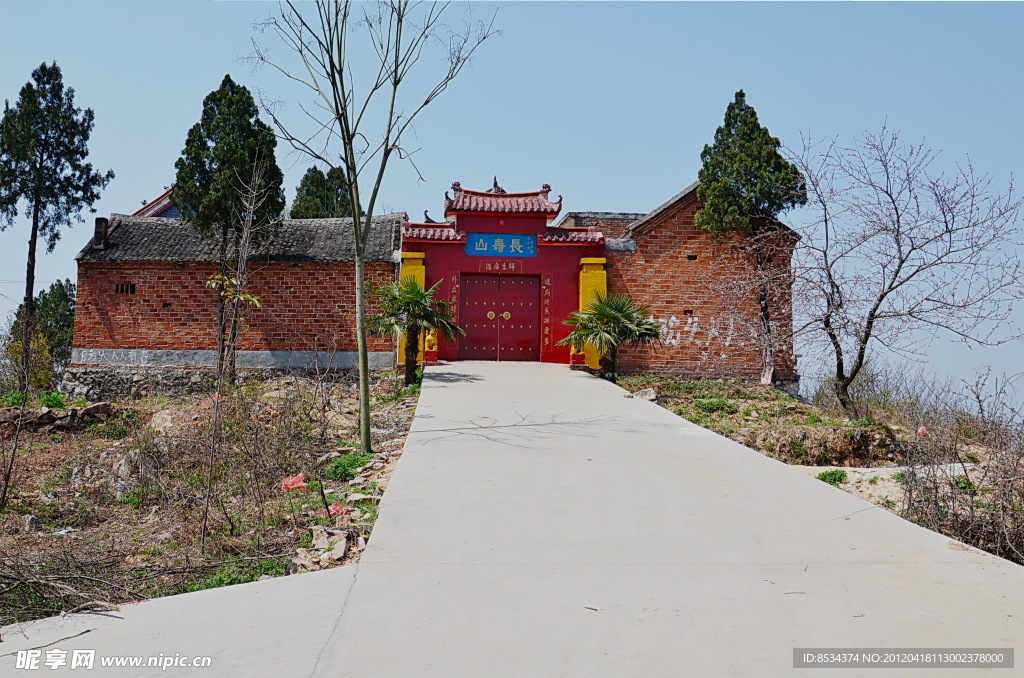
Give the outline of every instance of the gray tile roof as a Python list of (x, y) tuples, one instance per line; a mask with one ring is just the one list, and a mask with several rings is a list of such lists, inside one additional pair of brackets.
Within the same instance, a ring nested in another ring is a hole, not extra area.
[[(173, 218), (142, 217), (114, 214), (110, 219), (107, 243), (105, 249), (94, 249), (91, 241), (75, 258), (80, 261), (174, 261), (219, 262), (219, 249), (215, 238), (201, 239), (189, 224)], [(284, 220), (270, 239), (260, 250), (257, 258), (264, 261), (309, 262), (352, 261), (354, 257), (354, 243), (351, 218), (331, 219)], [(395, 261), (395, 252), (401, 248), (401, 223), (407, 217), (403, 212), (374, 217), (366, 255), (367, 261)]]
[(627, 220), (631, 222), (646, 216), (647, 213), (615, 212), (587, 211), (567, 212), (559, 221), (557, 226), (562, 227), (569, 221), (577, 218), (582, 219), (596, 219), (622, 221)]

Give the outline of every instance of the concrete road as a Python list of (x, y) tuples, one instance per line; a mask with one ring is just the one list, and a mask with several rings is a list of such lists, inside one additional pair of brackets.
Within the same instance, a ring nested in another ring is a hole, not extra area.
[[(390, 482), (369, 547), (358, 566), (158, 600), (103, 617), (84, 615), (32, 624), (17, 638), (6, 631), (0, 654), (64, 638), (88, 627), (95, 630), (52, 647), (91, 648), (104, 655), (211, 655), (212, 668), (95, 669), (93, 675), (440, 677), (607, 677), (907, 675), (904, 669), (793, 669), (794, 648), (1014, 648), (1024, 637), (1024, 569), (905, 522), (894, 515), (674, 416), (591, 376), (554, 365), (470, 362), (429, 369), (404, 456)], [(922, 669), (912, 675), (1024, 675), (1023, 669)], [(14, 657), (0, 657), (0, 675), (7, 676)]]

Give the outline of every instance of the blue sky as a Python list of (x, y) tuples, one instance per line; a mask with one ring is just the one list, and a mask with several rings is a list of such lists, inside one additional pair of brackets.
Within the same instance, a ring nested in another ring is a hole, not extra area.
[[(385, 187), (382, 205), (420, 219), (425, 208), (439, 219), (444, 191), (456, 179), (468, 188), (486, 188), (495, 174), (507, 190), (533, 190), (548, 182), (565, 200), (565, 210), (649, 211), (695, 179), (701, 150), (711, 139), (735, 90), (742, 88), (764, 124), (785, 143), (798, 145), (801, 132), (848, 139), (887, 122), (908, 140), (927, 142), (950, 165), (969, 152), (974, 165), (1005, 186), (1024, 161), (1023, 93), (1019, 85), (1024, 46), (1018, 35), (1024, 14), (1021, 3), (888, 3), (472, 2), (471, 11), (480, 18), (496, 13), (501, 35), (484, 44), (471, 68), (420, 118), (416, 128), (417, 164), (427, 181), (419, 182), (409, 165), (394, 165)], [(253, 36), (265, 42), (283, 62), (290, 56), (269, 34), (257, 35), (251, 27), (278, 7), (272, 2), (185, 0), (179, 2), (0, 0), (0, 98), (13, 100), (40, 62), (57, 60), (80, 105), (97, 113), (89, 160), (118, 174), (96, 206), (98, 215), (132, 211), (170, 185), (187, 129), (198, 120), (202, 100), (228, 72), (239, 82), (290, 104), (285, 116), (299, 113), (280, 77), (245, 63)], [(971, 351), (940, 339), (931, 348), (935, 371), (967, 377), (976, 366), (994, 362), (998, 371), (1024, 372), (1019, 347)], [(0, 233), (0, 314), (5, 316), (22, 296), (27, 223)], [(68, 232), (54, 253), (40, 256), (36, 289), (75, 273), (73, 256), (90, 237), (92, 214)], [(307, 161), (278, 147), (290, 201)]]

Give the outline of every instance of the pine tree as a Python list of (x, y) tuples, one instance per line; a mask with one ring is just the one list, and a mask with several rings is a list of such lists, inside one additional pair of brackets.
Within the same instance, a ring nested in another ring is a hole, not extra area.
[(756, 111), (746, 103), (744, 91), (740, 90), (727, 108), (723, 125), (716, 130), (713, 145), (705, 146), (701, 155), (702, 167), (698, 174), (699, 186), (696, 193), (705, 206), (696, 215), (695, 224), (707, 233), (765, 227), (782, 212), (795, 206), (806, 204), (806, 183), (800, 171), (779, 153), (780, 141), (759, 123)]
[[(6, 219), (0, 223), (0, 230), (13, 225), (18, 214), (18, 205), (23, 202), (31, 219), (21, 340), (25, 346), (33, 346), (35, 308), (34, 285), (37, 241), (41, 237), (45, 240), (48, 252), (52, 252), (61, 235), (61, 227), (82, 221), (81, 210), (92, 207), (100, 192), (114, 176), (113, 171), (97, 172), (87, 161), (88, 141), (94, 125), (94, 112), (90, 109), (82, 110), (74, 106), (74, 89), (64, 87), (61, 70), (56, 63), (43, 64), (31, 74), (33, 82), (24, 85), (13, 108), (5, 101), (4, 114), (0, 124), (0, 215)], [(21, 387), (28, 388), (26, 380), (30, 370), (31, 351), (22, 351)]]
[(295, 200), (291, 208), (290, 217), (296, 219), (332, 218), (351, 217), (352, 213), (349, 187), (343, 168), (331, 168), (325, 174), (319, 167), (313, 166), (306, 171), (297, 188)]

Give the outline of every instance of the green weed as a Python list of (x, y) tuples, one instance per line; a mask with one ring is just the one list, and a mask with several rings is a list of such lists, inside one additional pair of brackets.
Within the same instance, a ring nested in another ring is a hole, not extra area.
[(847, 472), (843, 469), (833, 469), (818, 474), (816, 478), (833, 486), (838, 487), (847, 481)]
[(349, 453), (334, 459), (325, 473), (326, 477), (332, 480), (343, 481), (349, 481), (356, 477), (355, 470), (364, 466), (372, 459), (372, 455), (367, 453)]
[(733, 414), (739, 411), (738, 406), (723, 397), (713, 397), (711, 398), (697, 400), (693, 403), (695, 408), (707, 414)]
[(968, 476), (964, 475), (958, 475), (954, 477), (953, 482), (954, 486), (959, 490), (971, 493), (977, 492), (979, 488), (974, 482), (970, 480)]
[(111, 415), (100, 427), (101, 433), (105, 439), (118, 440), (126, 438), (133, 432), (138, 429), (140, 423), (138, 411), (131, 408), (126, 408), (115, 415)]
[(39, 402), (44, 407), (55, 409), (65, 409), (67, 406), (67, 402), (65, 396), (58, 392), (42, 392), (39, 396)]
[(805, 443), (801, 440), (792, 440), (790, 443), (790, 449), (795, 461), (802, 461), (808, 457), (808, 449)]
[(27, 396), (25, 392), (16, 390), (13, 390), (0, 394), (0, 406), (9, 407), (19, 407), (23, 405), (27, 402)]

